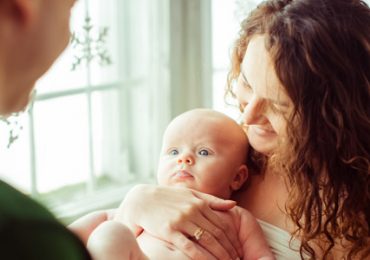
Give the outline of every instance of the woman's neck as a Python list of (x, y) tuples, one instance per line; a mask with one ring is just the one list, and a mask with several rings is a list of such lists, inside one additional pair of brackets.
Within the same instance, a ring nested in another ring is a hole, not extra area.
[(286, 212), (285, 205), (288, 199), (288, 190), (285, 184), (283, 177), (277, 174), (267, 170), (264, 174), (256, 175), (250, 175), (249, 184), (247, 188), (234, 194), (233, 199), (237, 201), (238, 205), (248, 210), (257, 218), (290, 232), (294, 230), (294, 226)]

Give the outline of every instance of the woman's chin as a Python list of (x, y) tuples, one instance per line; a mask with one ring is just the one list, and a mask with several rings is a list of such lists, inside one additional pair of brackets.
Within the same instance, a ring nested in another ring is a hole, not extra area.
[(267, 131), (264, 130), (257, 127), (251, 126), (250, 126), (247, 132), (248, 139), (250, 144), (256, 151), (266, 155), (270, 154), (277, 148), (278, 140), (278, 136), (275, 132)]

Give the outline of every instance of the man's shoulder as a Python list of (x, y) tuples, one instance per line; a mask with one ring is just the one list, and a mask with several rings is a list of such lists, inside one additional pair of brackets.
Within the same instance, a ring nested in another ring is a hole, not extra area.
[(4, 182), (0, 180), (0, 223), (8, 219), (19, 220), (19, 221), (24, 220), (55, 220), (52, 214), (44, 207), (40, 204), (21, 192)]
[(82, 242), (62, 224), (44, 207), (40, 204), (4, 182), (0, 181), (0, 250), (5, 259), (91, 259)]

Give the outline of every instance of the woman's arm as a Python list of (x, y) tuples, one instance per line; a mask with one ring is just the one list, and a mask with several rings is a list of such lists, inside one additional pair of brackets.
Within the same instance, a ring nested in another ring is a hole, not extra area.
[[(197, 242), (218, 259), (236, 259), (242, 255), (242, 248), (237, 236), (228, 225), (215, 214), (214, 210), (229, 210), (235, 206), (235, 201), (223, 200), (216, 197), (185, 188), (173, 187), (168, 187), (153, 185), (138, 185), (127, 194), (119, 209), (115, 215), (115, 219), (124, 222), (135, 233), (139, 227), (153, 235), (174, 245), (186, 254), (193, 259), (204, 259), (202, 252), (195, 246), (195, 242)], [(198, 242), (194, 240), (194, 233), (199, 227), (205, 230)]]

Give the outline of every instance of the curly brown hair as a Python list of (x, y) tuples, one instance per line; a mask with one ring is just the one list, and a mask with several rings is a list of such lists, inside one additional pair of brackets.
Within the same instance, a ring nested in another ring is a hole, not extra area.
[(265, 45), (272, 58), (277, 75), (294, 105), (294, 112), (288, 120), (288, 143), (277, 156), (284, 164), (282, 169), (287, 173), (291, 197), (285, 208), (298, 228), (295, 233), (302, 241), (300, 251), (302, 257), (307, 254), (314, 259), (318, 257), (326, 259), (332, 255), (333, 248), (339, 245), (346, 250), (346, 259), (360, 258), (364, 259), (370, 256), (370, 68), (370, 8), (361, 0), (270, 0), (262, 3), (243, 21), (239, 37), (235, 43), (232, 56), (232, 67), (228, 77), (228, 92), (232, 94), (232, 83), (239, 76), (241, 64), (248, 44), (253, 35), (266, 35)]

